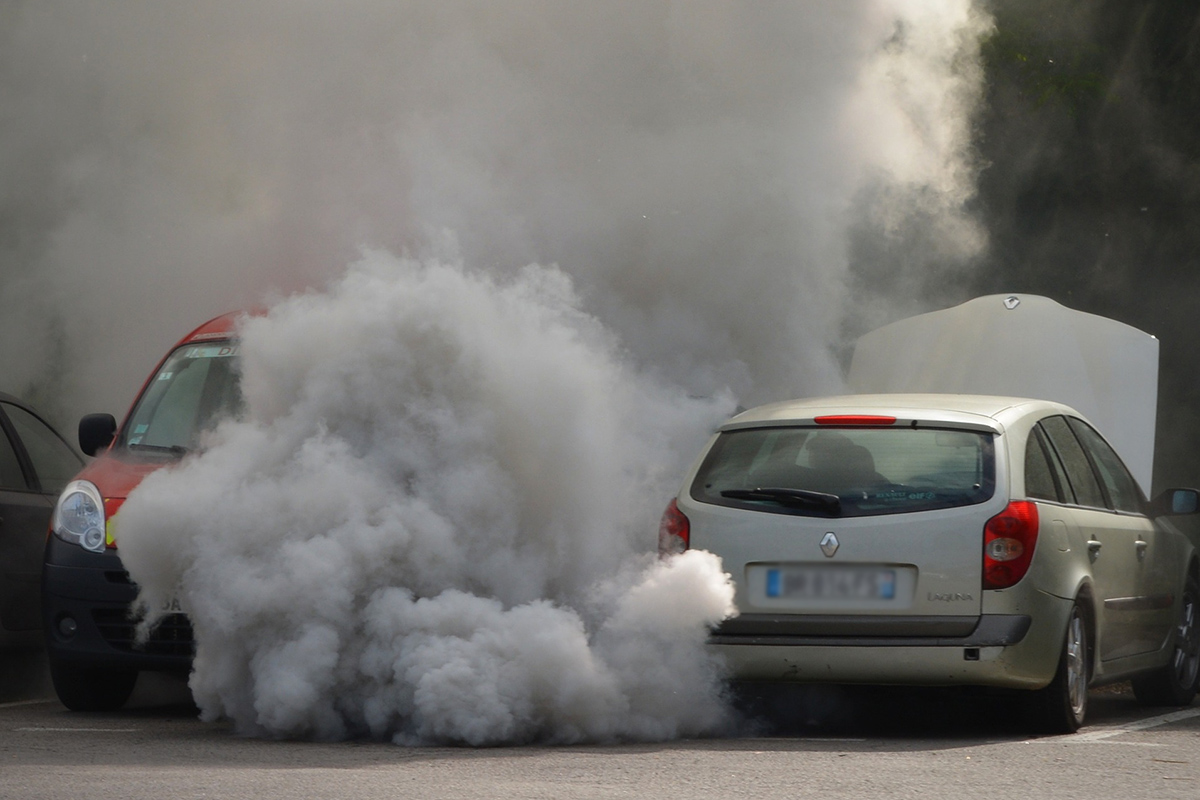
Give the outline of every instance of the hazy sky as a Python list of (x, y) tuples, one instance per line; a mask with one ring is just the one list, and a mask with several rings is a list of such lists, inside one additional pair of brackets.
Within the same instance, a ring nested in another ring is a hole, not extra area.
[(125, 0), (103, 4), (4, 1), (0, 8), (0, 356), (4, 389), (28, 396), (69, 427), (80, 413), (104, 409), (120, 416), (153, 363), (182, 333), (213, 315), (335, 280), (364, 248), (461, 258), (469, 269), (506, 275), (529, 263), (556, 264), (574, 278), (585, 306), (614, 331), (632, 357), (697, 395), (729, 387), (744, 402), (838, 389), (840, 373), (829, 354), (849, 316), (854, 330), (935, 303), (889, 285), (886, 307), (867, 290), (847, 299), (847, 230), (863, 226), (901, 247), (914, 218), (935, 246), (888, 260), (920, 270), (932, 259), (958, 270), (984, 245), (979, 228), (962, 210), (974, 188), (969, 126), (980, 95), (976, 36), (988, 23), (964, 0), (866, 0), (818, 4), (747, 2), (480, 3), (364, 1), (341, 3)]

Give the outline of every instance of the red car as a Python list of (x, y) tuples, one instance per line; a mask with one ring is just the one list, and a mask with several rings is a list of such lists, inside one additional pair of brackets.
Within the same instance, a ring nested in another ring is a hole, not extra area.
[(189, 672), (194, 648), (191, 627), (183, 613), (170, 614), (144, 644), (135, 642), (130, 607), (138, 592), (121, 562), (111, 523), (130, 491), (150, 472), (175, 462), (196, 446), (202, 433), (221, 419), (238, 413), (241, 400), (235, 327), (240, 314), (229, 314), (211, 320), (187, 335), (171, 350), (148, 379), (120, 427), (111, 414), (90, 414), (79, 422), (79, 445), (84, 454), (97, 456), (62, 491), (55, 505), (46, 546), (42, 576), (42, 615), (52, 681), (60, 701), (71, 710), (113, 710), (125, 704), (141, 670)]

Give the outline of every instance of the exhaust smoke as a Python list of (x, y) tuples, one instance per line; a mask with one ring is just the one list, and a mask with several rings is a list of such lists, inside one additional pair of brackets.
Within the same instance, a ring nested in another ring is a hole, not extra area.
[(581, 310), (568, 277), (557, 269), (530, 266), (510, 281), (472, 274), (460, 264), (405, 261), (375, 252), (327, 292), (295, 296), (243, 325), (245, 417), (217, 428), (203, 454), (148, 477), (118, 516), (121, 554), (151, 610), (177, 596), (193, 620), (198, 642), (192, 689), (206, 719), (228, 716), (245, 732), (283, 736), (395, 736), (399, 741), (499, 742), (652, 739), (711, 732), (727, 721), (719, 690), (719, 665), (702, 650), (707, 628), (731, 613), (732, 587), (714, 557), (698, 551), (663, 563), (648, 553), (660, 507), (707, 430), (733, 410), (730, 396), (695, 401), (632, 370), (611, 334)]
[(121, 409), (180, 325), (275, 296), (268, 314), (244, 324), (244, 417), (221, 425), (201, 453), (149, 478), (125, 503), (118, 524), (122, 555), (150, 611), (177, 595), (193, 618), (200, 644), (191, 685), (205, 718), (231, 717), (242, 732), (289, 737), (393, 736), (397, 741), (487, 743), (661, 738), (717, 732), (729, 721), (717, 664), (703, 650), (706, 627), (731, 611), (730, 584), (713, 558), (697, 551), (661, 564), (652, 557), (658, 516), (704, 436), (737, 405), (840, 390), (841, 332), (950, 302), (910, 275), (963, 269), (985, 244), (968, 208), (977, 171), (969, 139), (979, 95), (978, 40), (989, 21), (969, 0), (859, 0), (819, 6), (784, 3), (347, 2), (332, 10), (275, 0), (173, 4), (129, 0), (94, 8), (23, 2), (0, 8), (0, 99), (9, 116), (0, 137), (0, 287), (0, 328), (3, 372), (66, 425), (85, 412)]
[[(503, 3), (349, 0), (336, 8), (274, 0), (181, 3), (119, 0), (101, 6), (34, 2), (7, 3), (0, 14), (0, 311), (0, 366), (8, 390), (32, 400), (67, 429), (85, 412), (120, 413), (182, 325), (333, 281), (363, 247), (423, 254), (453, 230), (466, 263), (489, 273), (511, 275), (527, 263), (558, 264), (573, 277), (586, 305), (641, 363), (694, 395), (733, 389), (744, 405), (841, 389), (839, 366), (830, 352), (848, 314), (857, 333), (904, 315), (967, 299), (931, 295), (921, 271), (959, 272), (983, 246), (981, 230), (967, 210), (978, 172), (969, 139), (981, 89), (977, 41), (990, 22), (969, 0), (856, 0), (823, 5), (749, 2), (611, 2), (598, 6), (530, 0)], [(849, 231), (870, 245), (850, 248)]]

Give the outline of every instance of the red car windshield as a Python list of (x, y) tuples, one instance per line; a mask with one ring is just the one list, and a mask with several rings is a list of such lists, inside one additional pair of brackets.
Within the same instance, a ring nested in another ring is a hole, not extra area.
[(196, 447), (203, 432), (215, 426), (220, 419), (238, 415), (241, 407), (237, 343), (225, 341), (181, 346), (172, 353), (146, 388), (133, 411), (123, 433), (123, 444), (131, 450), (156, 451), (181, 454)]

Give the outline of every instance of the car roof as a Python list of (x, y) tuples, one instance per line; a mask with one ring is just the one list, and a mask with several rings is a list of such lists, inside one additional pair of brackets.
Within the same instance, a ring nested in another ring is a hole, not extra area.
[(38, 417), (42, 416), (34, 407), (24, 400), (16, 396), (4, 392), (0, 392), (0, 400), (22, 408)]
[(722, 430), (813, 422), (819, 416), (890, 416), (905, 424), (925, 422), (1000, 433), (1014, 420), (1032, 413), (1080, 415), (1068, 406), (1050, 401), (1027, 398), (985, 395), (951, 394), (859, 394), (828, 397), (805, 398), (773, 403), (745, 411), (722, 425)]
[(236, 336), (239, 322), (246, 317), (254, 315), (256, 311), (233, 311), (214, 318), (204, 323), (182, 338), (175, 347), (201, 341), (230, 339)]

